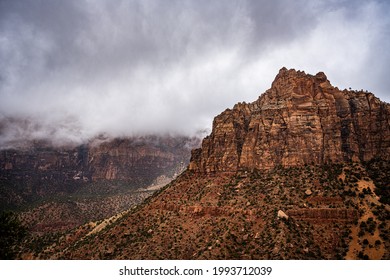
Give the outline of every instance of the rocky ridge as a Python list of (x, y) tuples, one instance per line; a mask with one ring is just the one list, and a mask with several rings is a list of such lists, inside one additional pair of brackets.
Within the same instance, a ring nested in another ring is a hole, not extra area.
[(307, 164), (323, 164), (332, 162), (367, 161), (376, 158), (390, 159), (390, 105), (381, 101), (371, 93), (364, 91), (356, 91), (340, 90), (336, 87), (332, 86), (323, 72), (313, 75), (291, 69), (282, 68), (269, 89), (253, 103), (240, 103), (218, 115), (214, 120), (211, 134), (203, 140), (201, 148), (193, 151), (189, 169), (193, 171), (202, 173), (225, 172), (235, 172), (241, 170), (267, 170), (280, 166), (286, 167), (301, 166)]

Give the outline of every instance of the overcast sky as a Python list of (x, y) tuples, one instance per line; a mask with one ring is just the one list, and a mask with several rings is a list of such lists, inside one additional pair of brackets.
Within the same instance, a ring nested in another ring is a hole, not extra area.
[(20, 138), (38, 138), (48, 136), (55, 139), (85, 140), (100, 133), (118, 136), (166, 131), (193, 134), (199, 130), (211, 127), (213, 116), (241, 101), (252, 102), (268, 88), (281, 67), (294, 68), (313, 74), (323, 70), (333, 85), (340, 88), (367, 89), (383, 100), (390, 102), (390, 80), (389, 76), (390, 56), (390, 1), (267, 1), (213, 1), (207, 0), (179, 1), (108, 1), (0, 0), (0, 119), (24, 118), (23, 124), (1, 127), (0, 143), (4, 146), (7, 141)]

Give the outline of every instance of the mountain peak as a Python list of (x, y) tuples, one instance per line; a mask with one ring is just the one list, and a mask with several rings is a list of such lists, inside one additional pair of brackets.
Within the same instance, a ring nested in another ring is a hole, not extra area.
[(292, 78), (297, 77), (305, 77), (312, 78), (314, 77), (317, 81), (322, 82), (323, 82), (327, 81), (327, 77), (324, 72), (321, 71), (316, 74), (315, 76), (308, 74), (307, 75), (304, 71), (298, 70), (293, 69), (295, 68), (287, 69), (286, 67), (282, 67), (279, 71), (277, 77), (276, 75), (275, 81), (279, 79), (279, 78), (288, 77)]
[(390, 159), (390, 130), (387, 124), (390, 120), (390, 111), (387, 105), (371, 94), (367, 94), (362, 91), (341, 91), (336, 87), (332, 86), (323, 72), (319, 72), (315, 75), (283, 67), (277, 75), (270, 88), (255, 102), (238, 106), (234, 106), (233, 110), (227, 110), (214, 119), (212, 133), (203, 141), (202, 148), (194, 151), (190, 165), (190, 169), (199, 172), (207, 173), (220, 172), (236, 172), (240, 170), (271, 169), (279, 166), (288, 167), (309, 164), (324, 164), (330, 162), (368, 161), (374, 158)]

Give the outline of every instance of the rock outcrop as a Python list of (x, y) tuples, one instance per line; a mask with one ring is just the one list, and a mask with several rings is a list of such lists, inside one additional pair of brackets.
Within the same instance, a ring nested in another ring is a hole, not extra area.
[(287, 214), (297, 220), (308, 220), (321, 222), (328, 221), (354, 221), (358, 219), (358, 214), (355, 209), (337, 208), (318, 208), (314, 209), (303, 209), (289, 210)]
[(218, 115), (214, 120), (211, 134), (203, 140), (201, 148), (193, 151), (189, 167), (190, 170), (201, 173), (228, 172), (235, 172), (241, 170), (267, 170), (280, 166), (286, 167), (299, 166), (306, 164), (322, 164), (330, 162), (367, 161), (375, 158), (390, 159), (390, 105), (381, 101), (370, 92), (341, 90), (331, 85), (324, 73), (320, 72), (314, 76), (293, 69), (289, 70), (282, 68), (272, 84), (271, 88), (261, 95), (258, 100), (252, 103), (240, 103)]

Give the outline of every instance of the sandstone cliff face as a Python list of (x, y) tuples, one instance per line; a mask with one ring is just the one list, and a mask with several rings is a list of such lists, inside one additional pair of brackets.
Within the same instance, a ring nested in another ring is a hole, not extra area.
[(152, 183), (157, 177), (162, 175), (171, 178), (181, 172), (189, 162), (190, 150), (199, 143), (197, 139), (185, 137), (168, 137), (146, 136), (111, 140), (100, 143), (91, 143), (73, 148), (66, 147), (56, 148), (44, 143), (34, 143), (28, 149), (20, 150), (6, 150), (0, 151), (0, 201), (2, 205), (19, 205), (36, 198), (63, 193), (72, 193), (86, 186), (92, 182), (125, 181), (131, 188), (145, 186)]
[(248, 104), (242, 103), (235, 105), (233, 109), (227, 109), (214, 119), (212, 133), (203, 140), (201, 148), (193, 151), (189, 167), (192, 171), (203, 173), (224, 172), (235, 172), (239, 170), (270, 169), (279, 166), (288, 167), (309, 164), (323, 164), (329, 162), (366, 161), (375, 158), (390, 159), (390, 108), (389, 104), (382, 102), (370, 92), (341, 90), (332, 86), (324, 73), (320, 72), (314, 76), (293, 69), (289, 70), (282, 68), (272, 84), (271, 88), (261, 95), (257, 101)]
[(189, 159), (189, 151), (191, 148), (191, 139), (183, 137), (173, 138), (162, 138), (150, 136), (136, 139), (118, 139), (91, 148), (88, 155), (88, 164), (91, 166), (92, 180), (137, 180), (141, 177), (154, 179), (163, 174), (171, 177), (176, 173), (180, 172), (187, 164)]

